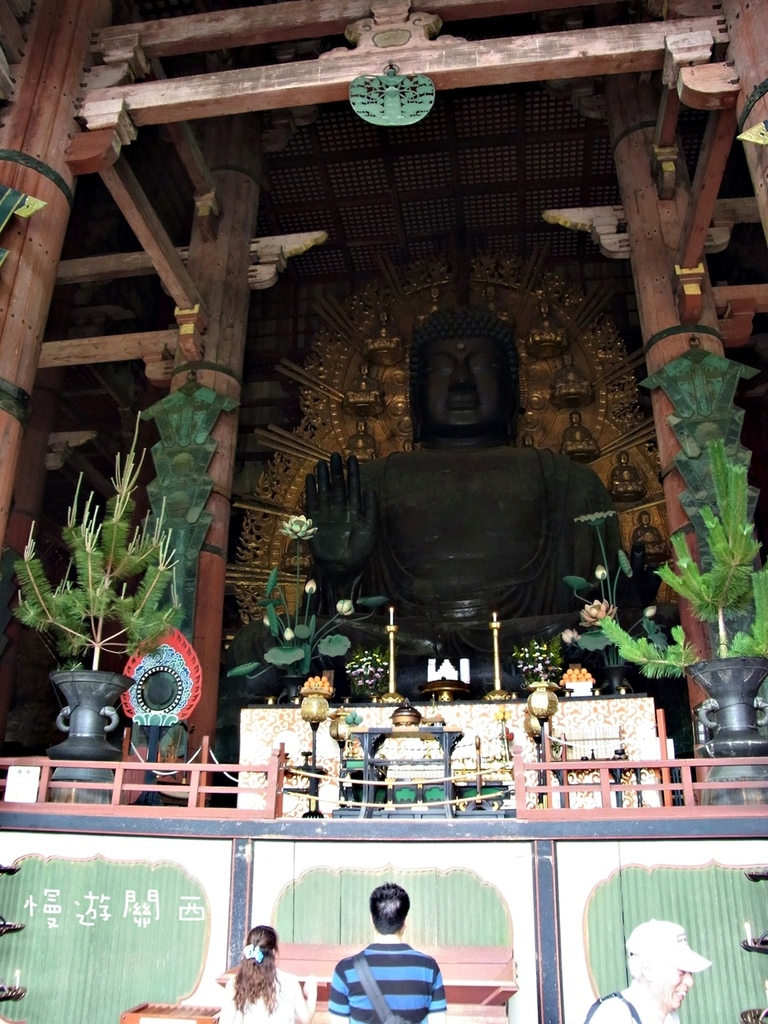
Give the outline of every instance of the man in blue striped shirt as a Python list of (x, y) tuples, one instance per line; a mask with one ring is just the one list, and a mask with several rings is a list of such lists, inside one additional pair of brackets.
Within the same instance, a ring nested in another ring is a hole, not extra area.
[[(391, 1011), (412, 1024), (446, 1024), (446, 1000), (440, 968), (432, 957), (414, 949), (403, 941), (406, 919), (410, 906), (409, 896), (403, 888), (393, 883), (386, 883), (372, 891), (369, 902), (373, 924), (377, 934), (376, 940), (362, 951)], [(364, 991), (354, 962), (356, 957), (346, 957), (336, 965), (329, 993), (329, 1011), (332, 1015), (345, 1018), (352, 1024), (380, 1024), (378, 1016)]]

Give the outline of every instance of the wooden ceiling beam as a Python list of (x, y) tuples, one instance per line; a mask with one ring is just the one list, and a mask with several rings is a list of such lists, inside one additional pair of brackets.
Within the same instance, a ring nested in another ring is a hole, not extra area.
[[(220, 11), (110, 27), (98, 33), (92, 50), (104, 58), (131, 32), (139, 37), (144, 54), (151, 58), (252, 46), (343, 34), (349, 23), (370, 16), (372, 0), (286, 0), (272, 5)], [(445, 22), (532, 13), (598, 5), (604, 0), (436, 0), (423, 5)]]
[[(81, 284), (123, 278), (152, 275), (156, 272), (151, 256), (146, 252), (116, 253), (59, 261), (57, 285)], [(250, 254), (256, 265), (266, 265), (277, 263), (281, 260), (301, 255), (314, 246), (324, 244), (327, 240), (327, 232), (319, 230), (255, 238), (250, 241)], [(177, 247), (176, 252), (184, 264), (188, 257), (188, 247)]]
[[(365, 56), (355, 51), (336, 51), (312, 61), (235, 70), (86, 91), (79, 114), (91, 130), (113, 127), (121, 113), (127, 113), (135, 126), (347, 100), (350, 80), (361, 75), (381, 74), (387, 61), (396, 60), (402, 74), (422, 74), (431, 77), (437, 89), (447, 89), (653, 71), (663, 67), (668, 22), (645, 23), (540, 34), (479, 42), (436, 42), (420, 47), (390, 48)], [(675, 25), (676, 33), (710, 31), (716, 44), (728, 42), (723, 19), (716, 17), (690, 19)]]
[(198, 305), (204, 311), (205, 304), (196, 285), (192, 280), (160, 220), (132, 170), (122, 154), (114, 165), (101, 171), (101, 177), (140, 243), (149, 256), (163, 284), (180, 310), (191, 309)]
[(38, 369), (140, 359), (147, 361), (163, 360), (173, 355), (177, 346), (178, 331), (175, 327), (165, 330), (80, 338), (58, 341), (43, 342)]

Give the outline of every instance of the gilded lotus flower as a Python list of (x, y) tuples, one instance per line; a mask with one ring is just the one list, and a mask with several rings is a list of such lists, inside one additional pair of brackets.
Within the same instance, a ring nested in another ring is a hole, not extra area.
[(600, 600), (596, 599), (586, 606), (580, 611), (580, 621), (583, 626), (589, 628), (597, 625), (605, 618), (615, 618), (617, 610), (616, 606), (609, 603), (608, 600)]

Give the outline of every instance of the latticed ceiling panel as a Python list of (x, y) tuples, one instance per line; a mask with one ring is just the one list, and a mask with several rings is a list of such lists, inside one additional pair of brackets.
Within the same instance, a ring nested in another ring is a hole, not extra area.
[(601, 206), (612, 205), (621, 205), (621, 200), (620, 191), (616, 182), (608, 182), (603, 185), (593, 182), (589, 189), (589, 205)]
[(492, 95), (485, 90), (476, 90), (458, 96), (453, 105), (457, 139), (492, 137), (512, 137), (516, 131), (517, 121), (517, 100), (515, 91), (507, 90)]
[(565, 185), (546, 189), (530, 188), (525, 191), (526, 219), (528, 224), (540, 223), (543, 211), (549, 208), (573, 207), (583, 205), (583, 192), (578, 182), (569, 187)]
[(613, 179), (615, 175), (613, 156), (613, 147), (606, 131), (604, 135), (593, 134), (591, 138), (591, 145), (590, 156), (593, 176), (606, 176)]
[(338, 199), (344, 199), (352, 197), (375, 196), (387, 190), (389, 186), (386, 169), (382, 160), (349, 160), (339, 164), (328, 164), (328, 174), (331, 181), (333, 195)]
[(394, 246), (370, 245), (366, 246), (355, 246), (350, 248), (351, 261), (355, 272), (369, 276), (380, 271), (379, 256), (384, 253), (394, 253), (398, 256), (395, 262), (399, 262), (400, 257), (398, 248)]
[(300, 130), (294, 132), (284, 148), (279, 154), (281, 159), (290, 158), (313, 159), (313, 148), (311, 136), (307, 130)]
[(475, 148), (459, 151), (457, 155), (462, 185), (483, 185), (494, 182), (513, 182), (517, 177), (517, 166), (518, 156), (517, 151), (513, 145), (507, 146), (479, 146)]
[(465, 196), (463, 206), (466, 213), (466, 221), (469, 228), (498, 228), (502, 226), (519, 227), (519, 218), (517, 198), (516, 194), (499, 192)]
[(540, 85), (523, 91), (523, 122), (526, 129), (541, 132), (557, 131), (562, 133), (572, 131), (583, 133), (589, 122), (579, 113), (571, 101), (569, 92), (565, 90), (554, 91)]
[(451, 111), (453, 97), (449, 92), (436, 97), (436, 102), (426, 118), (414, 125), (395, 128), (386, 130), (389, 145), (407, 150), (438, 146), (445, 149), (449, 144), (453, 118)]
[(319, 141), (324, 153), (353, 153), (357, 150), (378, 147), (378, 129), (356, 116), (348, 105), (337, 104), (323, 107), (316, 123), (316, 128)]
[(525, 151), (525, 163), (526, 175), (529, 180), (540, 181), (548, 179), (566, 179), (572, 181), (582, 178), (584, 173), (584, 139), (562, 139), (552, 138), (529, 143)]
[(358, 203), (350, 207), (341, 207), (339, 213), (346, 236), (348, 240), (385, 238), (393, 236), (397, 230), (397, 224), (394, 211), (391, 203), (378, 202), (365, 204)]
[(536, 245), (546, 244), (548, 248), (548, 259), (557, 261), (578, 260), (588, 254), (600, 259), (597, 249), (591, 242), (588, 236), (579, 232), (567, 231), (543, 225), (527, 231), (524, 236), (523, 243), (524, 250), (523, 255), (528, 255)]
[(441, 231), (448, 232), (456, 228), (456, 211), (455, 204), (452, 198), (434, 198), (415, 202), (402, 202), (402, 209), (403, 221), (407, 232), (421, 235), (430, 234)]
[(274, 202), (288, 206), (325, 199), (326, 195), (320, 170), (317, 166), (305, 164), (301, 166), (294, 166), (289, 173), (270, 175), (270, 190)]
[(315, 277), (341, 277), (347, 273), (347, 264), (342, 250), (327, 246), (314, 248), (308, 253), (301, 256), (294, 257), (291, 264), (293, 273), (300, 279), (311, 279)]
[(409, 259), (414, 260), (426, 259), (439, 254), (442, 250), (440, 244), (435, 240), (410, 240), (408, 244), (408, 255)]
[(445, 152), (416, 152), (408, 154), (404, 153), (394, 158), (393, 165), (394, 180), (398, 189), (405, 191), (420, 190), (426, 192), (452, 185), (452, 170), (450, 153)]
[(299, 232), (306, 232), (327, 231), (331, 240), (337, 237), (333, 213), (330, 208), (318, 207), (307, 210), (293, 209), (280, 210), (279, 221), (279, 226), (277, 230), (263, 222), (263, 227), (259, 233), (269, 235), (275, 233), (281, 234)]

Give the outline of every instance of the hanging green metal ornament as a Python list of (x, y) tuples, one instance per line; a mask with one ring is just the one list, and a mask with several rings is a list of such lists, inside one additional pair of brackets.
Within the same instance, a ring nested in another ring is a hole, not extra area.
[(391, 64), (386, 67), (383, 75), (357, 77), (351, 82), (349, 90), (350, 102), (354, 110), (362, 119), (374, 124), (384, 126), (403, 126), (417, 123), (427, 115), (433, 106), (436, 88), (430, 78), (421, 75), (401, 76), (397, 65)]

